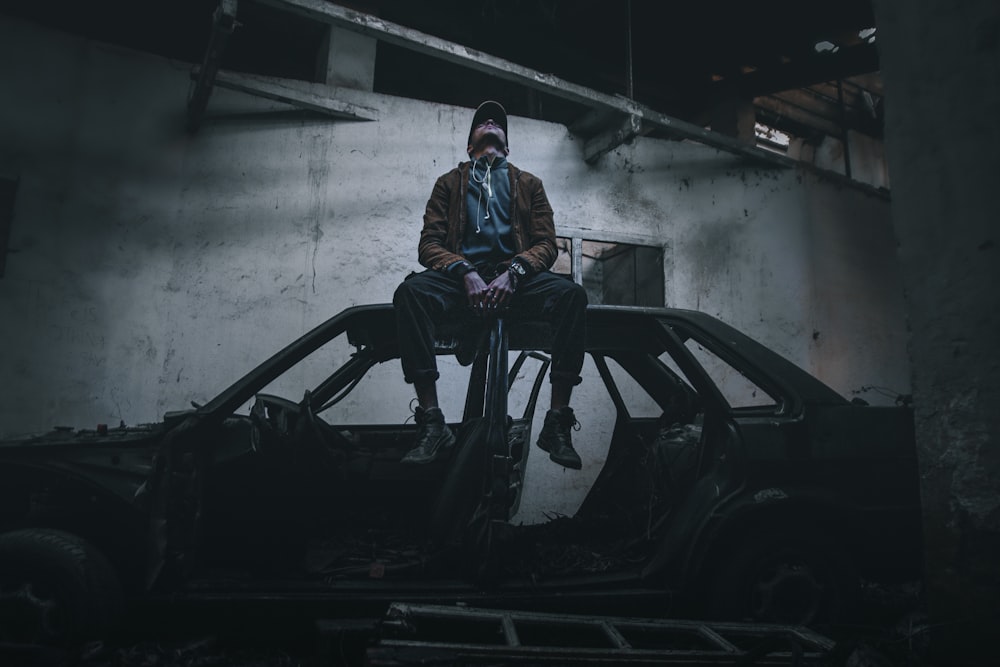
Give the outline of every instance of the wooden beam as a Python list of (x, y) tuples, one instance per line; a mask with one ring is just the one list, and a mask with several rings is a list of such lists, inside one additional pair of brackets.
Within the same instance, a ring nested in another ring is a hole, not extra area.
[(567, 126), (572, 134), (580, 136), (592, 136), (600, 130), (618, 121), (620, 114), (612, 110), (603, 108), (591, 109)]
[(213, 15), (213, 27), (204, 59), (195, 85), (188, 99), (187, 112), (187, 127), (190, 132), (196, 132), (207, 105), (222, 55), (229, 38), (236, 26), (237, 0), (221, 0)]
[(763, 95), (768, 93), (808, 87), (819, 82), (835, 80), (847, 76), (868, 74), (879, 70), (878, 48), (875, 44), (864, 43), (841, 49), (836, 53), (814, 53), (794, 60), (790, 63), (761, 68), (730, 81), (719, 81), (710, 88), (728, 88), (734, 84), (742, 95)]
[(322, 0), (254, 0), (259, 3), (295, 13), (310, 19), (347, 28), (392, 44), (541, 91), (556, 97), (578, 103), (591, 108), (612, 110), (628, 116), (636, 116), (645, 122), (666, 131), (672, 138), (691, 140), (757, 162), (787, 167), (795, 165), (792, 160), (723, 135), (711, 132), (699, 126), (655, 111), (624, 97), (599, 92), (476, 50), (354, 10)]
[(641, 118), (634, 114), (626, 117), (619, 125), (603, 132), (586, 141), (584, 145), (584, 159), (589, 164), (595, 164), (600, 157), (617, 147), (633, 139), (642, 133), (643, 125)]
[(836, 122), (820, 114), (775, 96), (762, 96), (754, 100), (755, 107), (766, 110), (781, 118), (787, 119), (799, 125), (817, 130), (823, 133), (839, 138), (842, 133), (842, 129)]
[(323, 39), (317, 55), (316, 77), (312, 80), (330, 85), (356, 89), (370, 92), (374, 90), (374, 80), (377, 39), (329, 24), (325, 26)]
[(570, 83), (551, 75), (538, 72), (511, 62), (365, 13), (350, 9), (322, 0), (254, 0), (259, 3), (294, 13), (315, 21), (329, 23), (374, 37), (381, 41), (398, 46), (504, 79), (512, 81), (577, 102), (590, 105), (596, 102), (617, 107), (614, 96), (600, 93), (579, 85)]
[[(285, 103), (304, 109), (343, 119), (362, 121), (378, 120), (379, 113), (377, 109), (343, 99), (352, 96), (348, 91), (323, 84), (297, 80), (246, 74), (224, 71), (217, 71), (214, 85)], [(197, 78), (199, 74), (197, 68), (192, 73), (192, 78)]]

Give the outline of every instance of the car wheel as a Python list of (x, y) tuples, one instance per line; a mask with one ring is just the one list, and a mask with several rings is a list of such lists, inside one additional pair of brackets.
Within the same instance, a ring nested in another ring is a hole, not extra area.
[(717, 619), (808, 625), (831, 624), (844, 619), (856, 599), (859, 582), (847, 554), (831, 540), (810, 531), (796, 533), (793, 527), (786, 532), (773, 530), (746, 535), (735, 544), (727, 545), (727, 555), (719, 558), (708, 579), (707, 616)]
[(65, 644), (89, 638), (95, 638), (110, 630), (119, 618), (123, 604), (121, 585), (109, 562), (93, 545), (71, 533), (49, 529), (23, 529), (0, 535), (0, 640), (11, 642), (38, 644)]

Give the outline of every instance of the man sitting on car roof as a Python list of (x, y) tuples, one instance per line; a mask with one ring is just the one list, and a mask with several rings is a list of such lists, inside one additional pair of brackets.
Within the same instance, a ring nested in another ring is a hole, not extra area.
[(551, 402), (537, 443), (558, 465), (579, 470), (583, 463), (572, 445), (571, 430), (577, 423), (569, 403), (574, 385), (579, 384), (584, 355), (586, 293), (580, 285), (548, 271), (557, 257), (553, 212), (540, 179), (508, 162), (507, 113), (497, 101), (485, 101), (476, 110), (469, 130), (467, 151), (470, 159), (438, 178), (426, 206), (418, 247), (418, 260), (427, 270), (409, 275), (396, 290), (394, 297), (404, 381), (414, 384), (418, 403), (415, 413), (418, 430), (415, 445), (402, 459), (403, 464), (424, 464), (435, 460), (456, 442), (439, 406), (436, 385), (439, 376), (433, 347), (435, 326), (465, 307), (482, 316), (513, 308), (529, 317), (547, 320), (552, 326)]

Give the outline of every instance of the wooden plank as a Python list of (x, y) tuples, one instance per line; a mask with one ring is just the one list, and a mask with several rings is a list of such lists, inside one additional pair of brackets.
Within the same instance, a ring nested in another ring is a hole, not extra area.
[[(380, 658), (378, 664), (475, 664), (500, 661), (504, 664), (610, 665), (641, 665), (649, 667), (663, 667), (667, 665), (734, 665), (749, 652), (741, 651), (736, 655), (720, 651), (689, 649), (656, 648), (650, 649), (528, 645), (515, 647), (473, 643), (382, 638), (368, 651), (367, 656)], [(820, 665), (828, 662), (828, 654), (807, 651), (797, 659), (788, 651), (774, 651), (746, 663), (757, 665)], [(384, 658), (396, 653), (406, 658), (406, 662), (390, 662)]]
[(189, 97), (187, 109), (188, 119), (187, 127), (189, 131), (196, 132), (209, 99), (222, 54), (230, 36), (236, 27), (237, 0), (222, 0), (213, 15), (213, 26), (205, 56), (193, 89)]
[(724, 651), (728, 653), (735, 654), (739, 653), (739, 649), (733, 644), (724, 638), (717, 632), (705, 625), (698, 628), (698, 633), (710, 641)]
[(616, 127), (598, 134), (585, 142), (583, 151), (585, 161), (589, 164), (595, 164), (600, 157), (638, 136), (642, 133), (642, 119), (633, 114), (628, 116)]
[(443, 619), (488, 620), (500, 621), (505, 615), (518, 622), (547, 623), (562, 627), (578, 627), (582, 625), (592, 625), (595, 621), (606, 622), (620, 628), (659, 630), (682, 630), (702, 633), (706, 630), (722, 635), (735, 634), (747, 636), (765, 636), (793, 634), (805, 642), (824, 648), (830, 648), (834, 645), (833, 641), (805, 627), (796, 625), (729, 621), (712, 621), (663, 618), (629, 617), (531, 611), (402, 602), (391, 602), (387, 615), (394, 618), (409, 618), (413, 617)]
[(606, 127), (617, 120), (621, 116), (616, 111), (602, 107), (588, 110), (585, 114), (576, 120), (569, 124), (568, 128), (571, 133), (576, 135), (585, 136), (593, 135), (602, 128)]
[(836, 98), (832, 99), (811, 89), (796, 89), (772, 94), (768, 97), (799, 108), (818, 117), (829, 120), (836, 120), (840, 118), (841, 109)]
[(600, 627), (616, 649), (628, 649), (632, 648), (631, 644), (627, 641), (620, 631), (611, 624), (606, 621), (598, 622)]
[[(780, 638), (801, 641), (803, 652), (796, 657), (803, 664), (819, 664), (835, 646), (835, 642), (802, 626), (730, 622), (709, 623), (691, 620), (611, 617), (394, 602), (390, 606), (383, 629), (404, 632), (405, 637), (383, 636), (376, 645), (381, 649), (406, 649), (431, 651), (427, 655), (437, 655), (442, 650), (458, 656), (496, 659), (556, 661), (563, 660), (571, 663), (664, 665), (669, 664), (733, 664), (733, 660), (750, 654), (727, 639), (723, 635), (739, 636), (759, 644), (760, 640)], [(471, 620), (501, 621), (508, 640), (506, 644), (471, 642), (459, 635), (461, 624), (449, 628), (457, 635), (451, 642), (445, 635), (449, 626), (439, 624), (434, 639), (421, 639), (419, 630), (420, 621), (427, 619), (446, 621)], [(566, 642), (560, 645), (511, 642), (516, 633), (512, 627), (515, 622), (547, 626), (564, 630), (599, 630), (612, 642), (610, 647), (594, 647), (578, 644), (570, 633), (560, 633)], [(681, 641), (682, 649), (665, 645), (652, 648), (636, 648), (625, 637), (622, 631), (628, 629), (661, 632), (679, 631), (697, 634), (712, 643), (712, 648), (691, 648)], [(756, 657), (754, 664), (788, 664), (795, 656), (784, 650), (778, 650)]]
[(824, 650), (834, 650), (836, 642), (804, 626), (797, 626), (789, 629), (789, 632), (806, 644), (808, 648), (818, 648)]
[(773, 96), (766, 96), (754, 99), (755, 107), (769, 111), (779, 117), (839, 138), (842, 131), (838, 124), (811, 111)]
[[(215, 85), (292, 105), (296, 107), (344, 119), (363, 121), (378, 120), (379, 110), (342, 99), (350, 94), (346, 91), (323, 84), (313, 83), (296, 80), (245, 74), (225, 71), (218, 71), (215, 77)], [(193, 78), (198, 72), (197, 67), (192, 74)]]
[(503, 59), (399, 25), (365, 13), (339, 6), (323, 0), (254, 0), (262, 4), (289, 11), (313, 20), (329, 23), (360, 32), (385, 42), (428, 55), (590, 107), (611, 109), (628, 116), (635, 116), (665, 131), (674, 138), (691, 140), (754, 161), (785, 167), (794, 167), (795, 161), (653, 110), (624, 97), (599, 92), (549, 74), (542, 73)]
[(521, 645), (521, 643), (515, 626), (510, 614), (504, 614), (501, 618), (501, 624), (507, 645), (513, 647), (517, 647)]
[(595, 103), (617, 109), (621, 104), (615, 96), (602, 93), (566, 81), (552, 75), (538, 72), (506, 60), (368, 14), (330, 3), (325, 0), (254, 0), (259, 3), (288, 11), (316, 21), (329, 23), (369, 35), (382, 41), (501, 78), (512, 81), (577, 102), (589, 105)]

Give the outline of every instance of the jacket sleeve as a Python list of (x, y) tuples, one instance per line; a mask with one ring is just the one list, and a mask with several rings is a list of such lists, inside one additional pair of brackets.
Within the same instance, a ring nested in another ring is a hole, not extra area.
[(453, 198), (447, 173), (437, 179), (430, 197), (426, 205), (418, 248), (418, 260), (420, 264), (430, 269), (442, 271), (455, 262), (460, 261), (462, 256), (448, 250), (449, 210)]
[(534, 177), (530, 195), (530, 212), (528, 224), (525, 229), (526, 237), (526, 248), (516, 255), (529, 264), (531, 271), (535, 273), (549, 269), (555, 262), (557, 255), (556, 240), (553, 211), (547, 197), (541, 180)]

